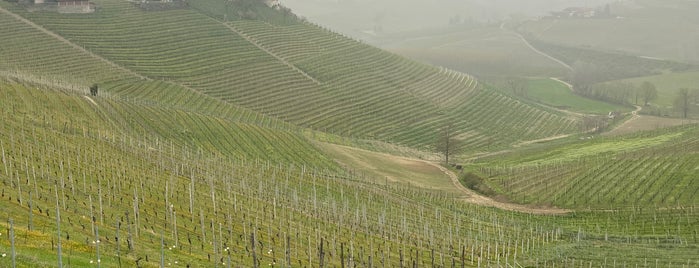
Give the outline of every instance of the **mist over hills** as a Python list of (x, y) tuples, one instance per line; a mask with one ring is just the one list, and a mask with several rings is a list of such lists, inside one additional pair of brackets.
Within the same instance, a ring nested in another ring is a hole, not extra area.
[(448, 27), (453, 20), (457, 19), (461, 22), (480, 24), (497, 22), (510, 15), (517, 14), (527, 16), (537, 16), (546, 15), (550, 12), (573, 6), (594, 7), (614, 1), (610, 0), (566, 0), (562, 1), (550, 0), (519, 1), (513, 0), (447, 0), (425, 1), (414, 0), (406, 1), (393, 0), (381, 1), (359, 0), (286, 0), (281, 3), (292, 9), (296, 14), (345, 34), (370, 41), (371, 35), (378, 31), (389, 33)]
[[(0, 1), (0, 209), (0, 267), (282, 267), (651, 267), (698, 266), (699, 198), (699, 127), (695, 108), (688, 119), (657, 117), (650, 123), (642, 112), (661, 103), (648, 97), (648, 105), (632, 107), (630, 97), (615, 104), (576, 95), (566, 80), (566, 67), (527, 46), (525, 38), (498, 18), (515, 9), (534, 15), (544, 11), (547, 0), (510, 5), (505, 1), (382, 2), (334, 1), (313, 8), (383, 6), (386, 13), (356, 12), (352, 20), (369, 25), (379, 22), (397, 35), (451, 22), (475, 30), (437, 35), (443, 40), (412, 39), (429, 50), (444, 40), (445, 58), (484, 71), (482, 63), (491, 63), (487, 71), (504, 77), (498, 81), (481, 79), (478, 74), (425, 64), (338, 34), (334, 26), (304, 22), (274, 1), (246, 0), (189, 0), (184, 4), (91, 0), (85, 13), (60, 13), (56, 1), (43, 6), (21, 1)], [(588, 66), (637, 66), (638, 71), (673, 71), (676, 63), (549, 44), (548, 52), (568, 62), (581, 55), (590, 59)], [(475, 10), (446, 16), (446, 6)], [(636, 126), (642, 123), (667, 125), (652, 131)], [(392, 12), (404, 4), (412, 13), (396, 16)], [(541, 66), (531, 77), (523, 74), (535, 62)], [(541, 25), (532, 24), (527, 29), (544, 37)], [(643, 0), (659, 4), (658, 10), (678, 10), (655, 0)], [(684, 82), (689, 86), (699, 76), (688, 73)], [(519, 58), (518, 64), (499, 53), (511, 54)], [(657, 83), (660, 98), (670, 96)], [(663, 78), (676, 86), (678, 79)]]

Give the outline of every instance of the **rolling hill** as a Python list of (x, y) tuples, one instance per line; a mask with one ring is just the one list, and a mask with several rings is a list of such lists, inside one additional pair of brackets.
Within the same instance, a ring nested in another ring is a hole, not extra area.
[[(113, 89), (110, 84), (135, 78), (164, 81), (203, 94), (212, 99), (258, 112), (299, 126), (346, 137), (377, 140), (426, 150), (430, 148), (438, 129), (452, 123), (467, 141), (469, 151), (481, 151), (488, 147), (506, 147), (517, 142), (575, 132), (578, 119), (525, 104), (495, 91), (485, 89), (471, 76), (422, 64), (374, 48), (306, 23), (277, 25), (263, 20), (247, 20), (223, 21), (192, 9), (185, 9), (157, 12), (145, 12), (127, 2), (111, 1), (97, 2), (101, 12), (87, 15), (65, 15), (42, 12), (27, 12), (19, 6), (4, 4), (5, 8), (30, 20), (34, 27), (3, 13), (4, 20), (17, 26), (7, 30), (9, 34), (32, 40), (28, 46), (17, 47), (10, 39), (4, 52), (13, 61), (2, 65), (16, 72), (36, 74), (47, 68), (46, 75), (84, 86), (93, 83), (104, 84), (103, 90), (114, 95), (137, 90)], [(88, 63), (62, 67), (63, 75), (42, 62), (59, 62), (67, 56), (55, 52), (61, 47), (84, 60), (94, 59)], [(17, 50), (37, 50), (39, 55), (32, 59), (12, 59)], [(66, 73), (80, 73), (84, 67), (95, 71), (94, 77), (86, 75), (63, 79)], [(50, 31), (65, 39), (52, 38), (39, 30)], [(102, 64), (92, 68), (88, 64)]]
[[(696, 191), (696, 126), (571, 143), (582, 118), (508, 95), (465, 74), (416, 62), (353, 40), (255, 1), (191, 0), (188, 7), (148, 12), (127, 1), (95, 0), (97, 11), (90, 14), (64, 14), (28, 10), (20, 3), (0, 2), (0, 202), (0, 267), (167, 267), (375, 267), (506, 267), (698, 265)], [(347, 145), (383, 151), (400, 151), (412, 157), (432, 156), (438, 131), (446, 125), (454, 126), (465, 147), (464, 156), (478, 153), (497, 155), (474, 160), (463, 168), (487, 174), (486, 183), (515, 202), (554, 205), (573, 209), (571, 213), (539, 214), (504, 210), (465, 202), (463, 191), (452, 187), (453, 170), (424, 162), (340, 146)], [(527, 141), (572, 135), (553, 144), (522, 146)], [(89, 86), (98, 84), (98, 94), (89, 94)], [(541, 189), (551, 183), (556, 191)]]

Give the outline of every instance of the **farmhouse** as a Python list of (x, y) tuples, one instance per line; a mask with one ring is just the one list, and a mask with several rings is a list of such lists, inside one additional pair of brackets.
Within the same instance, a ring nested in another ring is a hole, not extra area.
[(593, 9), (594, 8), (578, 7), (570, 7), (563, 10), (564, 11), (554, 12), (552, 13), (554, 17), (561, 18), (592, 18), (597, 16), (597, 10)]
[(273, 8), (277, 8), (281, 5), (279, 1), (280, 0), (264, 0), (263, 2), (268, 6)]
[(57, 0), (58, 8), (58, 13), (93, 13), (95, 10), (95, 5), (87, 0)]
[(144, 10), (149, 11), (159, 11), (177, 9), (183, 9), (188, 7), (188, 3), (184, 0), (141, 0), (132, 2), (137, 6)]

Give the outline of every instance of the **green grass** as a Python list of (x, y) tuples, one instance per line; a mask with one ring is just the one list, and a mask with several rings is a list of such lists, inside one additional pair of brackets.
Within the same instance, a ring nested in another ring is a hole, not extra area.
[(693, 178), (697, 173), (696, 164), (698, 160), (697, 148), (697, 125), (690, 125), (675, 128), (609, 138), (599, 138), (556, 147), (544, 146), (513, 154), (491, 162), (485, 161), (477, 166), (493, 187), (517, 202), (547, 204), (570, 208), (584, 209), (589, 208), (616, 208), (638, 206), (697, 206), (698, 185)]
[[(14, 38), (0, 38), (0, 66), (4, 79), (0, 84), (0, 230), (0, 254), (10, 250), (6, 219), (14, 219), (19, 267), (56, 266), (56, 210), (60, 211), (64, 264), (87, 266), (97, 258), (93, 226), (99, 227), (100, 251), (104, 266), (135, 266), (137, 260), (146, 267), (159, 267), (162, 249), (165, 262), (204, 267), (223, 266), (230, 255), (232, 267), (250, 267), (253, 263), (250, 237), (254, 234), (260, 265), (284, 264), (289, 249), (290, 266), (318, 266), (322, 240), (327, 266), (340, 266), (340, 255), (360, 266), (400, 266), (401, 253), (405, 264), (425, 267), (459, 265), (469, 266), (540, 266), (568, 264), (573, 258), (597, 267), (612, 259), (623, 259), (631, 266), (644, 264), (643, 255), (668, 263), (696, 264), (696, 186), (694, 176), (696, 130), (689, 128), (674, 134), (664, 132), (606, 140), (561, 152), (517, 177), (525, 185), (542, 185), (537, 179), (550, 179), (560, 163), (552, 159), (586, 160), (596, 171), (568, 189), (573, 197), (559, 202), (566, 206), (584, 199), (593, 208), (590, 195), (605, 193), (599, 202), (611, 201), (612, 210), (580, 212), (562, 216), (530, 215), (471, 205), (456, 198), (437, 171), (425, 165), (413, 166), (372, 153), (360, 154), (359, 160), (377, 164), (361, 174), (340, 167), (310, 139), (329, 140), (406, 152), (428, 148), (443, 123), (453, 123), (471, 152), (503, 149), (519, 141), (576, 132), (578, 119), (525, 102), (478, 83), (473, 77), (404, 59), (307, 24), (267, 24), (271, 21), (233, 21), (226, 25), (194, 9), (146, 13), (124, 2), (96, 0), (101, 11), (90, 15), (65, 15), (39, 12), (29, 13), (7, 2), (1, 4), (99, 56), (150, 79), (140, 80), (122, 68), (116, 68), (2, 14), (3, 32)], [(516, 201), (530, 202), (534, 194), (543, 200), (552, 196), (536, 188), (528, 189)], [(657, 183), (641, 187), (646, 180), (613, 180), (623, 174), (657, 177)], [(85, 85), (100, 83), (100, 96), (88, 100)], [(509, 164), (493, 162), (482, 169), (505, 173)], [(421, 185), (381, 183), (386, 175)], [(629, 205), (647, 205), (647, 210), (613, 210)], [(635, 146), (633, 151), (619, 154), (606, 148), (613, 145), (618, 149)], [(602, 189), (641, 189), (645, 191), (610, 193)], [(351, 160), (352, 153), (339, 152), (337, 158)], [(320, 81), (320, 85), (299, 73), (298, 69)], [(9, 258), (0, 258), (0, 266), (9, 267)], [(133, 248), (129, 250), (126, 237), (131, 232)], [(667, 156), (685, 149), (685, 156)], [(600, 169), (617, 173), (600, 176)], [(630, 153), (642, 152), (637, 160)]]
[[(625, 218), (604, 211), (560, 216), (534, 216), (469, 205), (455, 198), (448, 187), (439, 187), (444, 178), (429, 166), (411, 164), (398, 159), (390, 160), (374, 153), (360, 154), (360, 158), (377, 165), (377, 169), (364, 173), (336, 171), (311, 147), (293, 145), (294, 135), (282, 136), (277, 129), (247, 128), (238, 122), (238, 129), (215, 125), (226, 120), (151, 104), (96, 97), (97, 107), (80, 94), (5, 82), (2, 86), (0, 140), (0, 174), (3, 209), (1, 217), (14, 220), (19, 267), (38, 265), (55, 267), (55, 210), (57, 201), (60, 212), (64, 264), (85, 265), (97, 259), (92, 224), (99, 228), (101, 261), (104, 266), (116, 266), (118, 244), (123, 265), (132, 266), (138, 258), (145, 267), (158, 267), (160, 259), (160, 240), (164, 239), (165, 262), (209, 266), (227, 259), (223, 246), (229, 247), (233, 266), (252, 266), (252, 253), (247, 249), (251, 230), (256, 230), (257, 256), (263, 264), (284, 262), (286, 247), (290, 249), (292, 265), (306, 266), (318, 264), (320, 238), (324, 239), (325, 260), (328, 265), (339, 265), (339, 251), (342, 244), (346, 257), (377, 263), (382, 259), (387, 266), (399, 266), (401, 251), (408, 262), (430, 267), (432, 250), (438, 263), (460, 263), (462, 248), (466, 267), (496, 265), (500, 254), (508, 255), (508, 264), (517, 250), (517, 264), (535, 266), (553, 262), (561, 264), (574, 258), (600, 265), (608, 258), (624, 259), (622, 253), (610, 254), (606, 248), (632, 247), (635, 254), (655, 257), (664, 262), (697, 263), (690, 253), (695, 243), (691, 239), (697, 212), (683, 210), (671, 211), (661, 209), (625, 213)], [(407, 184), (384, 184), (374, 176), (386, 174), (416, 182), (429, 190)], [(7, 225), (3, 220), (0, 253), (10, 252)], [(206, 145), (228, 141), (217, 132), (219, 128), (235, 136), (236, 146)], [(182, 132), (182, 126), (187, 126), (196, 138), (190, 141)], [(628, 217), (645, 219), (641, 225), (628, 225)], [(125, 240), (130, 229), (134, 248), (130, 250)], [(628, 264), (642, 264), (642, 258), (626, 258)], [(121, 223), (119, 244), (115, 240), (117, 222)], [(613, 239), (600, 243), (604, 231)], [(1, 258), (0, 265), (9, 266), (9, 258)], [(264, 151), (268, 145), (274, 146), (274, 151)], [(134, 202), (139, 216), (134, 218)], [(666, 230), (653, 234), (653, 228)], [(94, 223), (90, 218), (91, 209), (95, 216)]]
[(579, 96), (573, 93), (566, 85), (554, 80), (541, 78), (542, 79), (529, 79), (527, 82), (528, 87), (527, 92), (527, 98), (543, 103), (549, 106), (558, 107), (567, 110), (584, 113), (601, 114), (606, 114), (613, 111), (619, 111), (623, 112), (631, 110), (630, 108), (612, 104)]
[(399, 157), (368, 151), (347, 147), (330, 144), (323, 144), (322, 147), (325, 152), (339, 163), (348, 169), (359, 174), (363, 174), (370, 180), (377, 184), (404, 184), (449, 194), (456, 196), (462, 196), (465, 194), (454, 187), (448, 176), (441, 170), (437, 167), (428, 163), (413, 159)]
[(517, 36), (492, 26), (453, 30), (435, 33), (431, 31), (421, 31), (386, 38), (380, 46), (390, 51), (439, 66), (443, 66), (482, 77), (521, 76), (560, 77), (566, 74), (567, 70), (558, 64), (538, 54), (532, 50)]
[(663, 107), (672, 107), (678, 92), (680, 88), (699, 89), (699, 72), (693, 71), (695, 72), (689, 72), (669, 73), (657, 75), (635, 78), (622, 80), (620, 81), (633, 83), (634, 85), (638, 86), (646, 81), (653, 83), (656, 86), (658, 94), (658, 98), (652, 101), (651, 100), (651, 105)]

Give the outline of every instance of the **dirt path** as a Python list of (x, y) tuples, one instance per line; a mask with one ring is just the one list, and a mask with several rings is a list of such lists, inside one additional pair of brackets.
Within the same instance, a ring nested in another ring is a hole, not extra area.
[(550, 141), (561, 139), (569, 137), (574, 134), (560, 134), (562, 135), (553, 136), (539, 139), (526, 141), (513, 145), (515, 148), (519, 147), (536, 143), (538, 143)]
[[(484, 206), (493, 207), (505, 210), (541, 215), (559, 215), (571, 212), (570, 210), (548, 207), (535, 207), (524, 205), (496, 201), (489, 197), (481, 195), (466, 187), (460, 183), (456, 174), (440, 165), (430, 161), (397, 156), (388, 154), (375, 152), (363, 149), (340, 145), (331, 144), (332, 146), (375, 154), (397, 162), (408, 163), (420, 163), (435, 167), (444, 173), (449, 179), (454, 187), (460, 192), (464, 194), (464, 197), (460, 199), (469, 203)], [(369, 168), (381, 168), (370, 165)]]
[(99, 106), (90, 96), (84, 95), (86, 96), (82, 96), (92, 104), (97, 107)]
[(48, 35), (88, 55), (118, 69), (126, 72), (134, 76), (138, 77), (142, 79), (150, 80), (150, 79), (126, 68), (111, 61), (89, 51), (82, 47), (47, 29), (23, 17), (5, 9), (0, 6), (0, 12), (13, 17), (18, 20)]
[(535, 47), (519, 33), (505, 29), (505, 26), (506, 22), (504, 22), (500, 24), (500, 30), (505, 31), (510, 33), (521, 39), (524, 44), (530, 49), (536, 53), (541, 55), (559, 64), (565, 68), (572, 71), (573, 69), (571, 66), (560, 60), (544, 52), (539, 50)]
[(449, 170), (438, 164), (431, 162), (419, 160), (414, 161), (420, 161), (434, 166), (438, 168), (448, 176), (451, 180), (453, 185), (468, 196), (462, 200), (470, 203), (483, 206), (493, 207), (505, 210), (542, 215), (559, 215), (566, 214), (573, 211), (552, 207), (535, 207), (524, 205), (502, 202), (494, 200), (492, 198), (481, 195), (466, 187), (461, 184), (458, 179), (458, 176)]
[(624, 127), (631, 123), (631, 122), (636, 120), (640, 118), (642, 116), (638, 114), (642, 109), (642, 107), (637, 105), (635, 105), (635, 110), (631, 112), (631, 118), (625, 121), (621, 124), (620, 124), (613, 129), (607, 132), (610, 132), (616, 129), (619, 129)]
[(240, 31), (233, 26), (227, 23), (223, 22), (217, 20), (212, 18), (216, 22), (221, 24), (226, 27), (233, 32), (237, 34), (253, 45), (292, 69), (318, 85), (321, 85), (321, 82), (317, 80), (304, 71), (300, 69), (280, 56), (261, 45), (253, 38)]
[(575, 90), (573, 90), (573, 85), (567, 82), (555, 77), (550, 77), (550, 79), (556, 81), (565, 85), (569, 88), (571, 92)]

